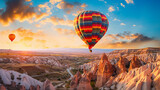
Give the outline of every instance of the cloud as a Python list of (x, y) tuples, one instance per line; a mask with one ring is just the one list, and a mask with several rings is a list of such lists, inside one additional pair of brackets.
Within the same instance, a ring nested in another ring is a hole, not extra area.
[(102, 0), (98, 0), (104, 2), (106, 5), (107, 1)]
[[(0, 45), (1, 49), (9, 49), (7, 48), (19, 50), (30, 49), (42, 49), (59, 47), (60, 48), (82, 48), (82, 46), (81, 46), (84, 42), (78, 37), (79, 36), (74, 34), (76, 34), (74, 30), (70, 29), (66, 29), (58, 28), (51, 31), (54, 31), (50, 33), (46, 33), (41, 30), (38, 30), (34, 31), (29, 29), (20, 28), (13, 30), (4, 30), (0, 31), (1, 38), (0, 39), (1, 44)], [(8, 35), (11, 33), (14, 33), (16, 36), (15, 40), (12, 42), (8, 39)]]
[(96, 46), (96, 48), (111, 48), (124, 49), (129, 48), (127, 49), (134, 48), (138, 48), (153, 47), (159, 47), (160, 45), (160, 41), (158, 40), (153, 39), (155, 38), (148, 37), (142, 34), (137, 33), (133, 34), (132, 34), (129, 32), (124, 32), (122, 33), (114, 34), (110, 34), (106, 36), (103, 36), (105, 37), (101, 39), (103, 40), (99, 41), (99, 42)]
[(113, 21), (121, 21), (119, 19), (115, 18), (114, 17)]
[(152, 41), (147, 41), (136, 43), (135, 41), (134, 43), (128, 42), (122, 42), (110, 43), (103, 47), (104, 48), (108, 48), (121, 49), (135, 49), (140, 48), (153, 47), (159, 47), (160, 45), (160, 41), (154, 40), (150, 40)]
[(137, 26), (135, 25), (134, 23), (133, 27)]
[(106, 13), (107, 16), (110, 16), (109, 13)]
[(46, 19), (41, 21), (40, 23), (42, 24), (46, 24), (46, 22), (50, 22), (55, 25), (62, 25), (69, 26), (73, 26), (73, 20), (71, 20), (60, 18), (56, 16), (51, 16), (53, 17), (47, 18)]
[(129, 3), (133, 4), (134, 3), (133, 0), (125, 0), (127, 4), (131, 4)]
[(38, 5), (39, 8), (41, 9), (45, 9), (47, 14), (49, 15), (52, 14), (51, 9), (51, 7), (49, 7), (48, 2), (47, 3)]
[(112, 6), (111, 5), (108, 9), (110, 13), (111, 12), (115, 11), (114, 7)]
[(120, 25), (125, 26), (123, 25), (127, 25), (124, 23), (120, 23)]
[[(46, 43), (37, 41), (38, 38), (38, 40), (47, 41), (49, 38), (49, 36), (43, 32), (44, 31), (39, 30), (35, 32), (31, 31), (33, 30), (28, 29), (18, 28), (19, 29), (11, 30), (6, 30), (0, 31), (0, 34), (2, 38), (0, 38), (0, 43), (1, 41), (0, 47), (3, 48), (20, 49), (35, 49), (46, 48), (46, 44), (45, 46)], [(15, 40), (11, 43), (9, 39), (8, 40), (8, 36), (10, 33), (14, 33), (16, 36)]]
[(140, 34), (136, 33), (134, 34), (130, 34), (130, 32), (126, 32), (125, 30), (125, 32), (116, 34), (108, 34), (107, 37), (108, 37), (114, 41), (115, 40), (132, 40), (138, 37)]
[(141, 34), (139, 34), (137, 38), (134, 39), (130, 42), (140, 42), (153, 40), (153, 38), (148, 37)]
[(60, 9), (62, 9), (68, 14), (79, 11), (83, 11), (84, 9), (87, 5), (84, 3), (83, 4), (79, 2), (70, 2), (66, 0), (62, 0), (62, 1), (58, 3), (56, 7)]
[(55, 29), (59, 34), (72, 35), (76, 35), (76, 32), (73, 30), (66, 29), (58, 28), (56, 29)]
[(125, 8), (125, 5), (122, 3), (120, 3), (121, 6)]
[(61, 0), (50, 0), (49, 2), (53, 5), (57, 3), (63, 1)]
[[(8, 23), (15, 22), (13, 21), (17, 20), (21, 22), (26, 21), (33, 22), (33, 18), (35, 18), (36, 21), (41, 19), (46, 16), (48, 15), (44, 12), (41, 12), (39, 8), (37, 7), (32, 7), (30, 2), (28, 5), (25, 0), (6, 0), (6, 7), (5, 9), (1, 9), (0, 18), (0, 23), (6, 26), (10, 24)], [(28, 1), (30, 0), (26, 0)]]

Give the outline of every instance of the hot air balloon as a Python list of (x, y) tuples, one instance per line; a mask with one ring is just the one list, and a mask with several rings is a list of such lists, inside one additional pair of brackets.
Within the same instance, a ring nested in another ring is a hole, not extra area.
[(9, 36), (8, 36), (11, 41), (12, 42), (15, 38), (16, 37), (15, 34), (9, 34)]
[(97, 11), (85, 11), (81, 13), (74, 19), (74, 27), (76, 32), (83, 41), (87, 44), (90, 51), (91, 52), (93, 51), (91, 50), (94, 45), (104, 36), (108, 28), (109, 24), (107, 17), (103, 14)]

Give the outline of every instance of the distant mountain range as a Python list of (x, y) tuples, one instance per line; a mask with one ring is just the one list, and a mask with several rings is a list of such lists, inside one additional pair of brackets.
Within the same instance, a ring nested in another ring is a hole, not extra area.
[[(52, 49), (42, 49), (28, 50), (23, 51), (23, 53), (26, 52), (37, 53), (41, 53), (45, 54), (46, 53), (72, 53), (76, 54), (81, 53), (90, 53), (88, 49), (82, 48), (56, 48)], [(116, 49), (93, 49), (93, 53), (92, 51), (93, 54), (100, 53), (108, 53)], [(0, 49), (0, 53), (3, 53), (1, 52), (6, 53), (4, 52), (9, 53), (13, 52), (16, 53), (14, 52), (21, 53), (22, 51), (23, 50), (18, 50), (4, 49)]]

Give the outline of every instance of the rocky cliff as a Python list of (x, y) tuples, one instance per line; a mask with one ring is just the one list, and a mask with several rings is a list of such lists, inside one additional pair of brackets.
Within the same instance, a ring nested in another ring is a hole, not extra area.
[(159, 52), (160, 54), (160, 48), (145, 48), (141, 49), (129, 49), (115, 50), (109, 53), (107, 53), (109, 60), (114, 61), (120, 60), (118, 58), (122, 56), (123, 57), (127, 58), (129, 61), (133, 59), (132, 58), (135, 54), (137, 57), (138, 58), (142, 61), (146, 63), (151, 62), (157, 61), (158, 55)]
[[(98, 60), (86, 64), (81, 66), (89, 67), (90, 68), (85, 68), (85, 73), (89, 73), (88, 74), (91, 79), (84, 79), (87, 80), (92, 84), (93, 84), (93, 81), (95, 81), (95, 87), (99, 87), (98, 88), (104, 90), (152, 90), (160, 90), (160, 84), (157, 82), (160, 82), (160, 53), (159, 55), (160, 48), (146, 48), (142, 49), (136, 49), (120, 50), (116, 50), (112, 52), (107, 54), (103, 54), (101, 57), (101, 61), (100, 59), (98, 64)], [(96, 78), (93, 79), (93, 74)], [(81, 85), (85, 84), (81, 82)], [(93, 88), (94, 85), (92, 85), (92, 87)]]
[(36, 90), (34, 89), (39, 90), (55, 90), (54, 86), (52, 84), (49, 80), (46, 80), (44, 83), (32, 78), (33, 77), (27, 76), (29, 75), (19, 73), (14, 71), (10, 71), (2, 69), (0, 69), (0, 90), (27, 90), (25, 89), (30, 90)]
[(160, 80), (160, 61), (152, 63), (149, 63), (147, 64), (138, 68), (133, 69), (128, 72), (128, 73), (126, 72), (119, 74), (117, 77), (111, 78), (107, 81), (103, 87), (100, 88), (103, 90), (103, 89), (108, 90), (113, 89), (113, 90), (117, 89), (115, 90), (160, 90), (160, 82), (159, 84)]
[(112, 73), (113, 74), (115, 70), (114, 71), (114, 67), (108, 60), (108, 56), (107, 58), (106, 54), (103, 54), (101, 59), (99, 63), (97, 74), (97, 75), (96, 87), (102, 87), (100, 86), (104, 85), (104, 83), (108, 80), (111, 75), (112, 77)]

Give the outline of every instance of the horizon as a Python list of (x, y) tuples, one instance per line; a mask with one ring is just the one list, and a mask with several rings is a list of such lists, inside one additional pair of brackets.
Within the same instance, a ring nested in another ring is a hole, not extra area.
[[(106, 16), (109, 22), (109, 26), (107, 31), (105, 35), (101, 39), (93, 48), (93, 49), (130, 49), (130, 48), (134, 49), (152, 47), (160, 47), (160, 39), (159, 32), (160, 34), (159, 28), (160, 29), (159, 23), (160, 19), (159, 17), (160, 13), (158, 11), (160, 7), (158, 4), (160, 1), (130, 0), (113, 1), (105, 0), (94, 0), (90, 2), (86, 0), (43, 0), (39, 1), (33, 0), (1, 0), (0, 7), (0, 34), (1, 38), (0, 39), (0, 49), (26, 50), (39, 49), (65, 48), (87, 48), (87, 46), (79, 37), (76, 33), (74, 28), (73, 21), (79, 13), (84, 11), (91, 10), (100, 12)], [(12, 33), (16, 35), (16, 39), (12, 42), (8, 39), (8, 35)], [(16, 8), (24, 8), (18, 11)]]

